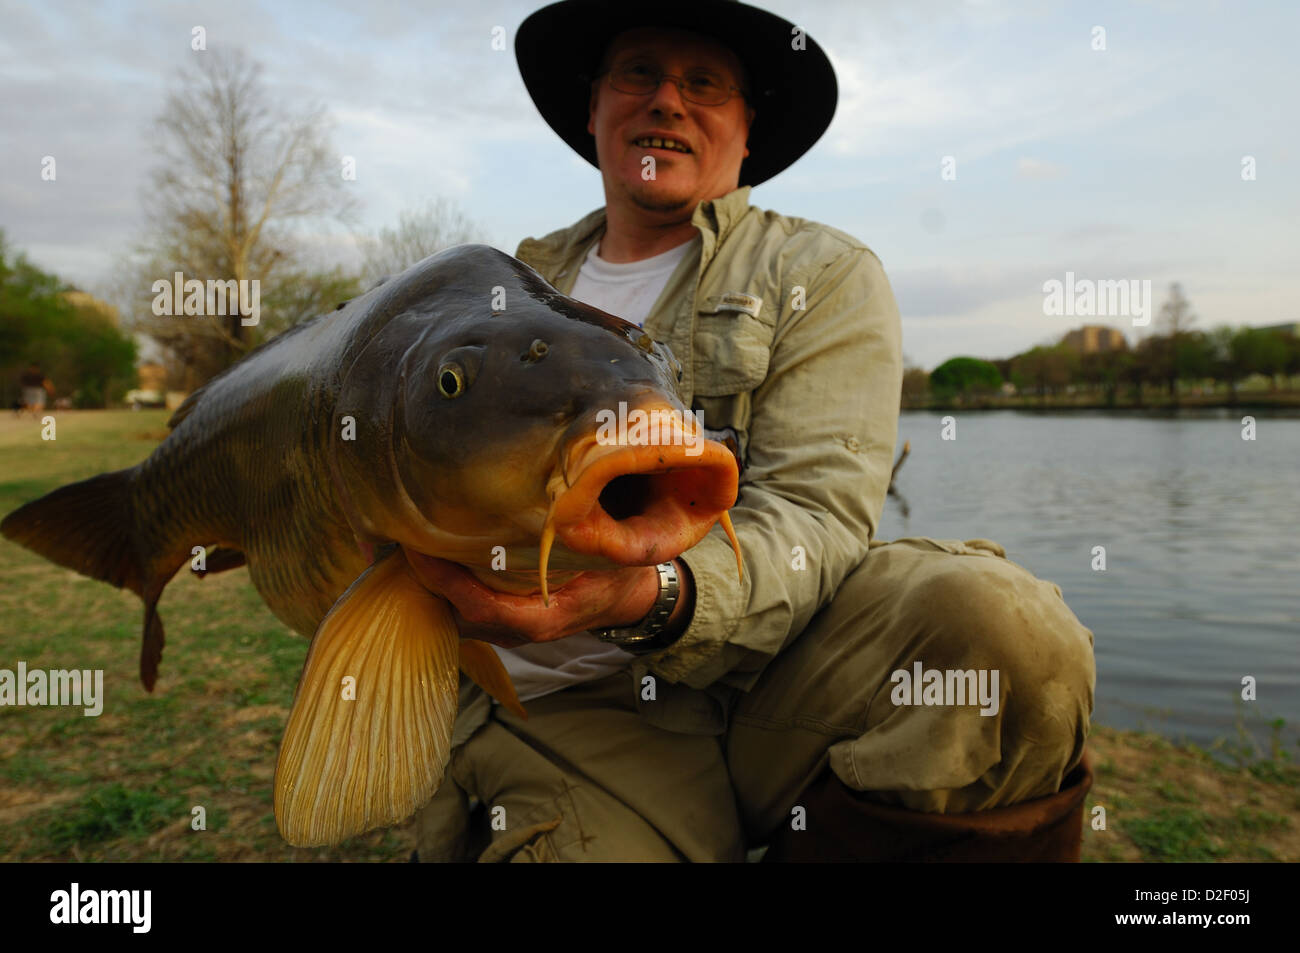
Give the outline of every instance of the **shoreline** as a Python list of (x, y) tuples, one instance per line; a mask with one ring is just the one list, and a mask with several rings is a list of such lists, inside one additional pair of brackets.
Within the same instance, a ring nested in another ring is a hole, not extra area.
[(1050, 411), (1071, 410), (1137, 412), (1175, 412), (1188, 409), (1267, 410), (1300, 410), (1300, 391), (1282, 391), (1274, 393), (1241, 393), (1234, 402), (1226, 395), (1183, 395), (1176, 404), (1165, 394), (1139, 402), (1126, 397), (1111, 402), (1091, 396), (1027, 397), (975, 397), (967, 399), (945, 400), (931, 399), (921, 400), (903, 398), (900, 409), (904, 411), (973, 410), (1005, 410)]
[[(1300, 858), (1300, 773), (1293, 754), (1278, 746), (1266, 757), (1253, 758), (1240, 749), (1226, 751), (1237, 763), (1227, 763), (1197, 745), (1176, 745), (1157, 734), (1094, 726), (1088, 742), (1095, 782), (1085, 802), (1082, 858), (1083, 862), (1297, 862)], [(1095, 810), (1104, 807), (1105, 830), (1094, 829), (1101, 817)]]

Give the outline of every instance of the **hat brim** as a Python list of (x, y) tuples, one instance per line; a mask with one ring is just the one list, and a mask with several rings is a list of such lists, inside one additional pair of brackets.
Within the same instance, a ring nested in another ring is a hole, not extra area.
[(620, 3), (607, 0), (563, 0), (534, 12), (520, 25), (515, 38), (516, 57), (523, 81), (540, 114), (565, 142), (592, 165), (598, 167), (594, 137), (587, 131), (591, 80), (610, 41), (622, 31), (645, 26), (684, 29), (713, 38), (735, 52), (749, 73), (750, 103), (757, 111), (748, 140), (749, 155), (740, 166), (739, 184), (753, 186), (772, 178), (808, 151), (823, 134), (834, 116), (839, 91), (834, 71), (823, 49), (805, 34), (800, 38), (801, 48), (796, 48), (795, 25), (769, 12), (732, 0), (658, 0), (653, 4)]

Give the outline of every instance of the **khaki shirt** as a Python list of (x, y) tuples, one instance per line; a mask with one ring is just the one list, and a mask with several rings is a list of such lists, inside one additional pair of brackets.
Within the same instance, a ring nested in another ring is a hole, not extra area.
[[(734, 555), (720, 526), (681, 557), (695, 581), (695, 608), (691, 623), (673, 647), (633, 662), (634, 679), (644, 688), (647, 671), (668, 680), (649, 694), (672, 704), (640, 705), (642, 711), (667, 728), (713, 733), (722, 729), (718, 711), (689, 689), (705, 689), (724, 705), (732, 690), (749, 690), (767, 665), (831, 599), (844, 577), (863, 560), (878, 528), (896, 443), (902, 372), (900, 320), (892, 291), (878, 258), (864, 244), (835, 228), (749, 206), (749, 186), (698, 205), (692, 219), (703, 240), (699, 256), (688, 254), (667, 284), (643, 326), (654, 339), (667, 343), (683, 367), (682, 395), (710, 430), (734, 430), (742, 463), (739, 497), (731, 515), (744, 556), (745, 578), (738, 581)], [(570, 293), (586, 254), (605, 232), (603, 207), (566, 229), (520, 243), (516, 255), (563, 293)]]

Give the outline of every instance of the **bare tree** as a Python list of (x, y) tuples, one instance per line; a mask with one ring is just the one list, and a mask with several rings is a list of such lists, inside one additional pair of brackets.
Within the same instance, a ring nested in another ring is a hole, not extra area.
[[(293, 115), (272, 101), (261, 78), (261, 67), (238, 52), (213, 50), (200, 55), (195, 69), (169, 97), (155, 124), (155, 148), (159, 159), (144, 200), (149, 237), (142, 249), (141, 274), (155, 279), (171, 280), (175, 271), (200, 280), (259, 280), (263, 295), (274, 292), (276, 280), (293, 272), (299, 248), (292, 229), (304, 220), (331, 216), (347, 220), (354, 206), (344, 192), (338, 156), (329, 145), (327, 120), (320, 108)], [(239, 358), (256, 343), (257, 328), (242, 323), (238, 313), (206, 318), (148, 318), (139, 325), (188, 367), (187, 389)]]
[(1174, 402), (1178, 401), (1177, 381), (1183, 374), (1184, 355), (1183, 340), (1196, 320), (1188, 300), (1183, 294), (1180, 284), (1176, 282), (1171, 284), (1168, 298), (1161, 308), (1158, 325), (1167, 331), (1167, 336), (1159, 346), (1161, 366), (1168, 385), (1170, 396)]
[(463, 214), (453, 201), (440, 197), (417, 208), (401, 213), (397, 228), (383, 228), (377, 235), (358, 238), (363, 255), (362, 284), (364, 288), (372, 287), (386, 277), (397, 274), (426, 257), (457, 244), (483, 241), (481, 228)]

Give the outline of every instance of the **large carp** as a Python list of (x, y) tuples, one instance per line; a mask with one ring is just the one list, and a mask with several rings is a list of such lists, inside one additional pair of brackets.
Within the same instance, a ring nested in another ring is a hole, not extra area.
[[(513, 710), (523, 712), (505, 670), (488, 644), (459, 638), (448, 603), (419, 583), (401, 549), (461, 563), (495, 590), (546, 594), (584, 571), (660, 563), (684, 552), (720, 522), (741, 556), (726, 512), (737, 496), (737, 466), (729, 449), (706, 438), (675, 390), (679, 370), (670, 353), (633, 325), (562, 295), (526, 265), (489, 246), (465, 244), (433, 256), (334, 311), (281, 334), (189, 396), (169, 421), (171, 432), (143, 463), (61, 488), (11, 513), (0, 526), (3, 535), (66, 567), (139, 593), (145, 606), (140, 672), (146, 690), (154, 687), (165, 638), (156, 605), (169, 579), (203, 547), (208, 572), (247, 564), (251, 580), (271, 610), (290, 627), (313, 638), (282, 741), (275, 779), (275, 814), (284, 838), (297, 846), (326, 844), (406, 818), (432, 796), (441, 781), (458, 704), (458, 668)], [(639, 412), (660, 425), (611, 437), (611, 413), (630, 420)]]

